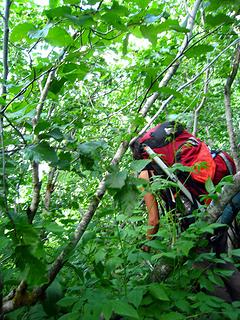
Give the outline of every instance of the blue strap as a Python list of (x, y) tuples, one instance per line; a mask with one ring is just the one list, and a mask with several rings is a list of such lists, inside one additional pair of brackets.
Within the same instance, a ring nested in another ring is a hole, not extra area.
[(231, 224), (239, 211), (240, 211), (240, 190), (238, 193), (234, 195), (234, 196), (224, 209), (222, 214), (219, 218), (219, 222), (224, 224), (231, 225)]

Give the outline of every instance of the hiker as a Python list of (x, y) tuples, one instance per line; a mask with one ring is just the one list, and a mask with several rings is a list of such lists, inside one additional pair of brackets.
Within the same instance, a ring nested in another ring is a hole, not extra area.
[[(191, 199), (191, 194), (193, 200), (186, 209), (190, 215), (193, 209), (197, 208), (197, 202), (203, 203), (200, 195), (207, 195), (207, 191), (205, 187), (205, 182), (210, 178), (214, 185), (218, 184), (224, 176), (236, 174), (235, 164), (232, 159), (226, 152), (220, 151), (211, 152), (206, 144), (186, 131), (182, 125), (173, 121), (160, 124), (148, 131), (137, 139), (131, 146), (134, 159), (148, 159), (149, 155), (147, 151), (149, 146), (164, 162), (167, 167), (171, 167), (174, 163), (180, 163), (185, 166), (193, 167), (193, 172), (179, 172), (177, 183), (180, 187), (180, 193), (185, 193), (184, 196), (187, 196), (187, 200)], [(232, 275), (226, 278), (222, 278), (224, 285), (215, 287), (210, 293), (228, 302), (232, 302), (240, 299), (240, 273), (236, 267), (230, 262), (224, 262), (212, 265), (212, 262), (204, 261), (197, 266), (204, 270), (210, 269), (216, 267), (223, 270), (233, 271)], [(158, 204), (154, 195), (148, 192), (144, 197), (148, 213), (148, 222), (149, 228), (147, 232), (147, 238), (150, 239), (157, 233), (159, 225), (159, 215)], [(240, 208), (240, 193), (237, 193), (223, 211), (222, 217), (219, 222), (230, 225)], [(153, 160), (139, 173), (139, 178), (151, 181), (155, 175), (163, 175), (164, 170), (164, 166), (159, 167)], [(227, 232), (225, 228), (225, 231), (216, 234), (211, 245), (217, 256), (226, 251), (227, 246)], [(176, 195), (169, 187), (165, 192), (161, 191), (160, 196), (164, 199), (167, 209), (174, 209), (176, 203), (175, 199)], [(192, 221), (190, 220), (183, 224), (182, 230), (186, 229)], [(148, 246), (142, 246), (143, 251), (149, 251)], [(186, 187), (190, 194), (190, 198), (186, 191)], [(209, 199), (204, 203), (209, 204)], [(200, 165), (204, 162), (205, 166)]]
[[(137, 139), (131, 146), (134, 159), (148, 159), (149, 155), (144, 148), (145, 145), (149, 146), (165, 163), (169, 167), (176, 163), (180, 163), (185, 166), (196, 168), (191, 172), (178, 172), (178, 178), (181, 182), (190, 192), (194, 200), (194, 204), (190, 204), (190, 211), (197, 208), (196, 203), (198, 202), (202, 203), (201, 196), (207, 194), (205, 187), (205, 183), (209, 177), (213, 181), (214, 185), (218, 184), (223, 177), (231, 174), (235, 174), (236, 170), (235, 165), (232, 159), (226, 152), (218, 151), (211, 152), (207, 145), (199, 139), (195, 137), (184, 129), (183, 125), (174, 121), (162, 123), (151, 129)], [(159, 215), (158, 204), (154, 195), (150, 193), (146, 193), (144, 198), (148, 213), (148, 222), (149, 228), (147, 232), (147, 238), (151, 239), (154, 234), (158, 231), (159, 219)], [(138, 177), (150, 181), (155, 176), (164, 174), (161, 168), (152, 160), (140, 173)], [(167, 189), (165, 192), (161, 192), (161, 196), (166, 204), (167, 210), (172, 210), (176, 206), (175, 197), (171, 189)], [(186, 229), (188, 222), (183, 218), (184, 224), (181, 228)], [(209, 205), (209, 200), (205, 202)]]

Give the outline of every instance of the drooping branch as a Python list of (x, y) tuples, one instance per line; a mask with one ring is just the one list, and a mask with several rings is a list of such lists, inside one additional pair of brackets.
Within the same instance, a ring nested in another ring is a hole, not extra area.
[(231, 103), (231, 88), (238, 71), (239, 67), (240, 59), (240, 46), (239, 43), (236, 49), (233, 63), (231, 72), (226, 81), (226, 83), (224, 89), (224, 93), (225, 111), (227, 127), (229, 136), (231, 151), (234, 160), (238, 171), (239, 169), (240, 171), (240, 160), (238, 156), (236, 139), (233, 126), (233, 121)]
[(199, 104), (195, 109), (194, 114), (194, 118), (193, 129), (192, 134), (195, 135), (197, 134), (198, 124), (198, 118), (200, 110), (201, 110), (205, 103), (207, 98), (206, 96), (208, 91), (210, 74), (210, 69), (207, 69), (206, 72), (206, 78), (204, 84), (203, 92), (203, 96)]
[[(180, 59), (183, 55), (183, 53), (187, 47), (189, 43), (190, 38), (191, 38), (195, 21), (196, 16), (200, 5), (202, 1), (203, 0), (196, 0), (190, 13), (188, 13), (188, 19), (186, 27), (189, 30), (185, 37), (182, 43), (174, 60), (174, 62), (168, 70), (167, 72), (162, 79), (159, 85), (160, 88), (165, 87), (176, 72), (180, 64)], [(160, 93), (156, 92), (155, 92), (148, 98), (146, 102), (141, 109), (140, 112), (143, 116), (145, 116), (148, 110), (158, 98)]]

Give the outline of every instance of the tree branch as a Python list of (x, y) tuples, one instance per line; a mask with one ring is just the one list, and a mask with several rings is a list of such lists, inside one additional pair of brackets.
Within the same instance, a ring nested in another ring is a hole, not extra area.
[(199, 113), (201, 109), (204, 105), (207, 98), (206, 96), (208, 91), (209, 82), (210, 74), (210, 69), (209, 67), (206, 71), (206, 78), (204, 84), (203, 92), (203, 96), (199, 104), (196, 108), (194, 112), (194, 118), (193, 129), (192, 134), (195, 135), (197, 134), (198, 124), (198, 119)]
[(224, 93), (225, 111), (228, 133), (230, 141), (231, 152), (237, 168), (237, 170), (240, 170), (240, 160), (238, 156), (237, 146), (235, 134), (234, 135), (233, 121), (231, 105), (231, 87), (237, 74), (239, 68), (240, 58), (240, 46), (239, 43), (236, 49), (232, 68), (231, 72), (226, 81), (226, 83), (224, 89)]
[(48, 178), (47, 186), (45, 194), (45, 198), (44, 205), (47, 211), (48, 209), (49, 211), (51, 196), (53, 192), (55, 187), (58, 174), (57, 172), (56, 174), (56, 168), (52, 168), (49, 173)]
[[(180, 59), (183, 55), (183, 54), (189, 43), (190, 38), (191, 38), (194, 25), (197, 12), (202, 1), (203, 0), (196, 0), (193, 6), (193, 7), (192, 11), (188, 14), (188, 21), (186, 27), (189, 31), (184, 38), (184, 39), (172, 64), (168, 71), (160, 82), (159, 87), (165, 87), (176, 72), (180, 64)], [(148, 98), (144, 106), (141, 108), (140, 113), (144, 116), (145, 116), (148, 110), (156, 100), (159, 96), (159, 92), (155, 92)]]

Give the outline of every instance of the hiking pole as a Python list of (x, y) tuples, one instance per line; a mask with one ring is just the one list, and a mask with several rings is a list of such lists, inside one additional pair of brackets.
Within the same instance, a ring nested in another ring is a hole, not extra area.
[(181, 182), (177, 177), (176, 175), (171, 172), (170, 172), (168, 167), (157, 155), (149, 146), (145, 145), (143, 145), (144, 150), (148, 153), (148, 154), (162, 170), (172, 181), (176, 183), (185, 196), (187, 197), (190, 202), (194, 204), (195, 203), (190, 192), (188, 190)]

